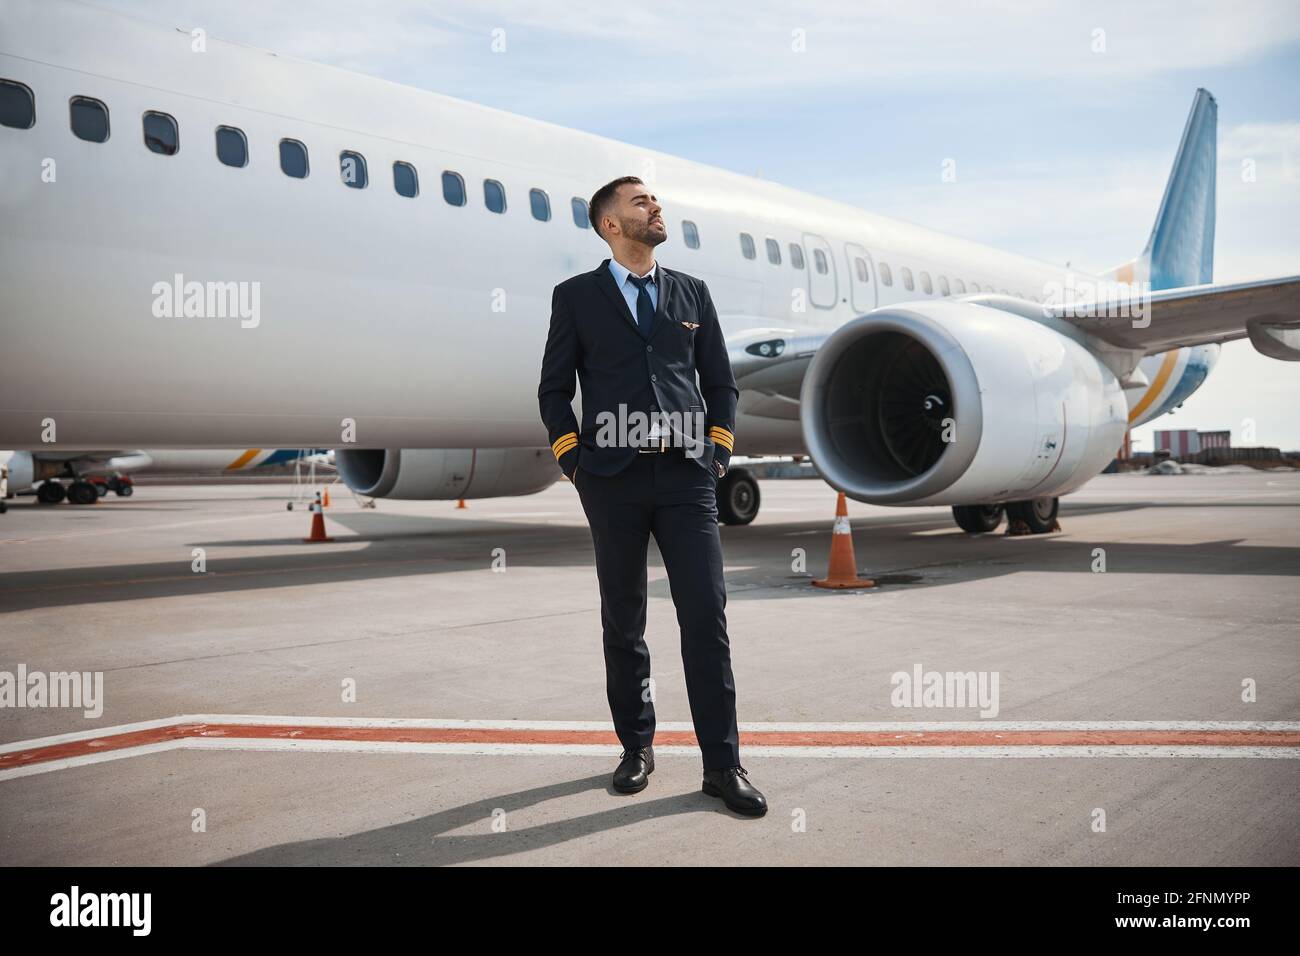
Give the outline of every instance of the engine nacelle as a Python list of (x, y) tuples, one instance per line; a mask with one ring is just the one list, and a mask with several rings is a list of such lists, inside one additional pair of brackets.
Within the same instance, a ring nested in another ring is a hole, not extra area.
[(801, 390), (801, 426), (812, 458), (827, 482), (853, 499), (876, 504), (990, 504), (1066, 494), (1096, 475), (1113, 459), (1127, 429), (1127, 404), (1116, 376), (1064, 326), (1058, 329), (1015, 312), (964, 301), (938, 301), (882, 309), (845, 324), (827, 339), (810, 364)]
[(30, 488), (37, 479), (37, 469), (34, 457), (30, 452), (16, 451), (11, 454), (8, 460), (1, 463), (8, 470), (7, 483), (8, 496), (13, 497), (20, 491), (24, 491)]
[(502, 497), (534, 494), (547, 488), (562, 476), (552, 452), (546, 448), (496, 448), (492, 449), (401, 449), (373, 450), (337, 449), (334, 456), (339, 476), (352, 490), (370, 497), (421, 500)]

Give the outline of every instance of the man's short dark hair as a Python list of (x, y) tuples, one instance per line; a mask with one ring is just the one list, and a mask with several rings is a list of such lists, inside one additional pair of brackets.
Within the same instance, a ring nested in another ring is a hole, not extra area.
[(603, 238), (599, 224), (606, 207), (611, 204), (615, 197), (617, 189), (624, 184), (644, 184), (639, 177), (628, 175), (616, 179), (599, 188), (593, 195), (589, 203), (589, 218), (593, 228), (599, 236)]

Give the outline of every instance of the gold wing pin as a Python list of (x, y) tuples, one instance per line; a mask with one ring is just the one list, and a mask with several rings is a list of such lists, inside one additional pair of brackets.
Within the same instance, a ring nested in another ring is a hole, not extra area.
[(699, 328), (699, 323), (694, 323), (683, 321), (679, 323), (684, 327), (689, 330), (693, 330)]

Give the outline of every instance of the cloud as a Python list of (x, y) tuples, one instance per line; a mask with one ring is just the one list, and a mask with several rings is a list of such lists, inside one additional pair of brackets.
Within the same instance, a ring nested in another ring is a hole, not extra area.
[[(310, 5), (229, 0), (217, 7), (199, 0), (97, 0), (98, 4), (174, 25), (204, 25), (212, 35), (496, 105), (507, 104), (536, 116), (558, 100), (597, 110), (625, 105), (699, 107), (741, 97), (753, 99), (863, 84), (889, 90), (933, 89), (1018, 78), (1038, 83), (1057, 78), (1083, 79), (1111, 88), (1180, 70), (1251, 61), (1300, 40), (1293, 0), (1238, 0), (1229, 11), (1213, 0), (1183, 0), (1175, 4), (1104, 2), (989, 2), (958, 5), (949, 0), (902, 3), (840, 0), (799, 4), (781, 0), (705, 4), (678, 0), (642, 7), (578, 0), (559, 5), (513, 0), (377, 0), (360, 6), (351, 0), (320, 0)], [(506, 54), (493, 56), (488, 48), (492, 30), (505, 30)]]

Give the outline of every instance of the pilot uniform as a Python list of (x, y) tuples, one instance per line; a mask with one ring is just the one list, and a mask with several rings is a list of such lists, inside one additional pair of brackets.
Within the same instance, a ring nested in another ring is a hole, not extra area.
[[(574, 276), (556, 286), (538, 393), (540, 409), (558, 464), (575, 485), (591, 528), (600, 590), (607, 693), (616, 732), (626, 751), (652, 745), (656, 719), (649, 686), (650, 656), (645, 642), (648, 539), (654, 536), (664, 562), (679, 624), (688, 698), (706, 772), (739, 765), (735, 693), (725, 615), (726, 596), (717, 516), (715, 460), (726, 468), (732, 452), (735, 411), (739, 395), (715, 308), (704, 281), (657, 264), (645, 277), (632, 276), (618, 261), (607, 258), (593, 271)], [(600, 432), (602, 411), (618, 420), (621, 406), (653, 420), (656, 413), (676, 413), (683, 418), (669, 417), (662, 432), (642, 443), (608, 441)], [(581, 427), (572, 411), (576, 375), (583, 395)]]

